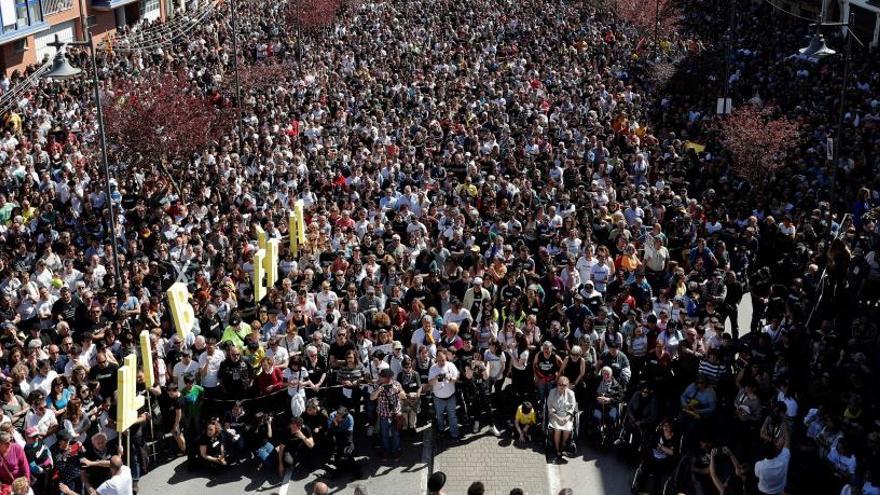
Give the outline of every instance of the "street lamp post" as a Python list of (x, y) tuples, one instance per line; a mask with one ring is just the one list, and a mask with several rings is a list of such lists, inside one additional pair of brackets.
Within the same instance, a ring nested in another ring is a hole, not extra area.
[(243, 116), (241, 90), (239, 72), (238, 47), (238, 38), (239, 34), (238, 29), (237, 0), (232, 0), (231, 4), (233, 56), (234, 77), (235, 85), (237, 108), (237, 115), (238, 123), (237, 128), (238, 150), (240, 155), (243, 151), (244, 140), (243, 137)]
[[(43, 77), (57, 79), (68, 79), (79, 75), (83, 70), (71, 66), (62, 50), (65, 45), (80, 46), (88, 46), (93, 89), (97, 115), (102, 167), (104, 178), (104, 191), (108, 207), (109, 221), (115, 283), (118, 290), (122, 285), (122, 279), (118, 253), (115, 211), (112, 197), (111, 182), (102, 104), (101, 99), (95, 49), (90, 29), (87, 22), (83, 26), (85, 40), (65, 42), (60, 41), (58, 35), (55, 36), (55, 41), (48, 44), (56, 48), (56, 52), (52, 67)], [(80, 10), (84, 13), (82, 1), (80, 1)]]
[(852, 45), (852, 41), (855, 35), (852, 31), (855, 13), (851, 12), (849, 18), (846, 22), (827, 23), (821, 22), (816, 23), (817, 30), (811, 41), (809, 46), (799, 50), (800, 55), (811, 58), (822, 59), (837, 53), (826, 46), (824, 39), (818, 31), (823, 27), (843, 27), (845, 32), (846, 40), (844, 55), (844, 66), (843, 71), (837, 123), (833, 139), (829, 140), (832, 147), (831, 157), (832, 161), (830, 200), (833, 205), (835, 198), (837, 174), (839, 166), (840, 152), (843, 139), (843, 126), (846, 109), (846, 95), (849, 84), (849, 74)]
[(655, 0), (655, 15), (654, 36), (654, 40), (655, 53), (658, 57), (660, 53), (659, 38), (660, 10), (660, 0)]
[(730, 80), (730, 67), (733, 56), (733, 43), (736, 1), (729, 1), (728, 24), (725, 36), (726, 39), (725, 52), (724, 75), (721, 114), (726, 115), (730, 113), (732, 109), (728, 102), (732, 102), (730, 94), (731, 93)]
[(846, 109), (846, 95), (849, 84), (849, 73), (851, 54), (852, 41), (853, 35), (850, 28), (854, 19), (854, 15), (852, 12), (846, 26), (846, 44), (844, 58), (844, 67), (840, 99), (840, 105), (836, 130), (835, 135), (836, 142), (832, 141), (833, 145), (832, 182), (831, 186), (832, 202), (836, 189), (836, 181), (839, 164), (841, 146), (843, 139), (843, 126)]

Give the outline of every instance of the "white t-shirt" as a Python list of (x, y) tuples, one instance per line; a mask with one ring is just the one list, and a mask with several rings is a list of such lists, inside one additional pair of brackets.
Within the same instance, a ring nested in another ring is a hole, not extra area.
[(40, 434), (44, 436), (43, 443), (48, 449), (56, 443), (56, 438), (55, 433), (49, 436), (45, 436), (49, 429), (59, 424), (53, 410), (46, 408), (42, 416), (38, 416), (33, 409), (25, 415), (25, 432), (28, 428), (35, 427)]
[(581, 283), (585, 283), (586, 281), (591, 280), (592, 268), (597, 262), (595, 258), (591, 258), (589, 261), (585, 256), (581, 256), (577, 261), (575, 267), (578, 271), (580, 275)]
[(594, 286), (597, 291), (604, 293), (608, 279), (610, 275), (610, 270), (606, 264), (598, 262), (592, 266), (591, 270), (590, 279), (594, 282)]
[[(425, 344), (425, 339), (426, 335), (423, 327), (419, 327), (414, 331), (412, 336), (410, 342), (418, 348), (418, 346)], [(438, 329), (434, 328), (432, 331), (433, 337), (435, 342), (439, 341), (441, 337), (440, 333)]]
[(176, 378), (179, 390), (183, 390), (184, 386), (184, 376), (189, 373), (198, 378), (200, 367), (196, 361), (191, 359), (189, 365), (185, 365), (182, 361), (175, 364), (172, 371), (172, 375)]
[(787, 485), (787, 473), (791, 455), (788, 448), (783, 448), (779, 454), (773, 459), (766, 459), (756, 462), (755, 467), (755, 474), (758, 479), (758, 488), (762, 493), (774, 495), (782, 493)]
[(225, 359), (225, 353), (216, 348), (214, 354), (209, 358), (207, 351), (201, 354), (198, 361), (200, 370), (207, 362), (208, 366), (207, 373), (202, 378), (201, 386), (208, 388), (212, 388), (218, 386), (219, 382), (219, 370), (220, 366)]
[[(290, 368), (286, 368), (283, 373), (283, 378), (286, 383), (299, 381), (304, 382), (309, 379), (309, 375), (308, 371), (302, 368), (297, 372)], [(288, 391), (290, 398), (298, 395), (304, 398), (305, 396), (305, 388), (302, 383), (298, 386), (288, 387)]]
[(455, 394), (455, 385), (454, 381), (458, 378), (459, 374), (458, 370), (455, 365), (447, 361), (443, 367), (437, 364), (432, 365), (429, 371), (429, 380), (433, 379), (442, 374), (446, 374), (446, 379), (442, 381), (438, 381), (432, 386), (432, 391), (435, 396), (442, 399), (447, 399)]
[(450, 323), (454, 323), (459, 324), (465, 320), (469, 320), (474, 321), (470, 313), (467, 309), (461, 308), (457, 314), (452, 309), (448, 309), (445, 313), (443, 319), (443, 323), (447, 325)]
[(280, 345), (275, 348), (270, 347), (266, 352), (266, 356), (272, 358), (275, 366), (286, 365), (286, 363), (289, 359), (289, 351)]
[(56, 371), (50, 370), (44, 378), (41, 374), (37, 374), (30, 382), (30, 391), (32, 392), (38, 390), (43, 391), (46, 396), (49, 396), (51, 392), (51, 386), (52, 382), (58, 375)]
[(106, 481), (97, 488), (98, 495), (133, 495), (132, 484), (132, 477), (129, 467), (124, 465), (120, 467), (119, 472)]

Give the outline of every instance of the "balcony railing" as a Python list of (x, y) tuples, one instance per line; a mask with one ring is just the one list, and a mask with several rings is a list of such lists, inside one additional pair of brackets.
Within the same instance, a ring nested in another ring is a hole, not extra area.
[(73, 0), (44, 0), (42, 1), (44, 15), (50, 15), (65, 11), (71, 9), (72, 7)]

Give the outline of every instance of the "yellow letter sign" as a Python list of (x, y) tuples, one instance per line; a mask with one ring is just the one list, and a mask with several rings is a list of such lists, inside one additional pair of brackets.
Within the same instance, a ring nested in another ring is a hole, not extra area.
[(288, 232), (290, 247), (290, 251), (292, 256), (296, 257), (298, 253), (298, 244), (297, 225), (296, 216), (294, 212), (290, 212), (289, 215), (289, 234)]
[(117, 386), (117, 409), (116, 432), (124, 432), (136, 422), (138, 414), (137, 410), (144, 406), (145, 398), (137, 394), (136, 387), (137, 363), (137, 358), (135, 354), (131, 354), (125, 357), (123, 366), (118, 369), (117, 376), (118, 383)]
[(303, 212), (304, 204), (302, 200), (298, 200), (295, 204), (294, 211), (296, 218), (296, 230), (297, 240), (300, 245), (304, 245), (306, 241), (305, 231), (304, 214)]
[(263, 249), (258, 249), (253, 258), (253, 272), (252, 276), (253, 280), (253, 287), (254, 299), (257, 303), (266, 296), (267, 290), (263, 282), (263, 278), (265, 274), (264, 263), (266, 256), (266, 251)]
[(154, 377), (152, 355), (152, 348), (149, 331), (143, 330), (140, 334), (139, 338), (140, 340), (141, 356), (145, 385), (148, 388), (152, 388), (154, 384)]
[(255, 227), (257, 234), (258, 248), (265, 251), (266, 255), (263, 261), (263, 268), (266, 278), (266, 288), (273, 288), (278, 278), (278, 265), (279, 241), (276, 239), (267, 240), (267, 235), (261, 226), (257, 225)]
[(173, 321), (179, 337), (181, 341), (186, 342), (186, 338), (190, 330), (194, 327), (196, 320), (193, 309), (189, 303), (189, 293), (186, 285), (181, 282), (175, 282), (166, 292), (167, 297), (171, 310)]

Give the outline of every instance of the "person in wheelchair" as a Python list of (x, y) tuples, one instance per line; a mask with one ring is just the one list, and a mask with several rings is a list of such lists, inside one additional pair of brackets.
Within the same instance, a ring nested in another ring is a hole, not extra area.
[(680, 396), (681, 414), (681, 418), (686, 433), (691, 433), (697, 430), (701, 425), (705, 424), (714, 416), (717, 406), (717, 399), (714, 388), (703, 375), (698, 375), (695, 382), (691, 383)]
[(649, 449), (646, 449), (643, 461), (636, 471), (633, 483), (633, 492), (642, 495), (649, 495), (649, 483), (653, 480), (655, 486), (662, 485), (663, 480), (673, 475), (675, 470), (680, 447), (680, 441), (671, 419), (663, 419), (654, 437)]
[(553, 444), (555, 448), (555, 463), (566, 463), (567, 461), (562, 457), (562, 453), (571, 438), (575, 423), (575, 417), (578, 411), (578, 407), (574, 393), (570, 388), (570, 383), (568, 377), (562, 376), (557, 379), (557, 387), (551, 390), (547, 398), (547, 420), (548, 429), (553, 430)]
[(624, 426), (621, 430), (620, 437), (615, 441), (615, 445), (628, 444), (632, 446), (637, 446), (640, 450), (644, 443), (650, 439), (650, 433), (659, 420), (660, 409), (658, 399), (653, 386), (648, 380), (641, 380), (636, 391), (627, 403), (624, 418)]
[(600, 369), (607, 366), (612, 370), (614, 378), (625, 388), (628, 384), (631, 377), (632, 376), (628, 356), (619, 350), (619, 342), (616, 340), (612, 340), (606, 344), (607, 348), (599, 359), (598, 365)]
[(606, 365), (600, 371), (601, 379), (596, 392), (595, 406), (593, 410), (593, 416), (599, 434), (604, 437), (606, 430), (609, 425), (614, 425), (618, 419), (619, 415), (618, 407), (621, 401), (623, 394), (623, 389), (619, 382), (614, 378), (612, 369)]

